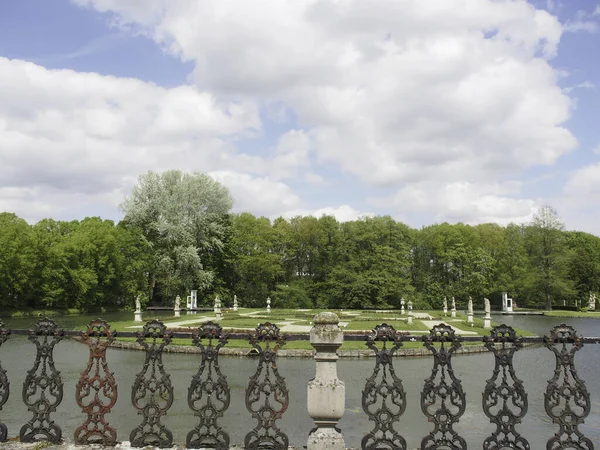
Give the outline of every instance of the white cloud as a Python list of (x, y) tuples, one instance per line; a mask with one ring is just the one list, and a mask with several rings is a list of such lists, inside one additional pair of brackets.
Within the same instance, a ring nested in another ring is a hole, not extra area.
[(589, 165), (572, 171), (564, 187), (565, 194), (583, 199), (587, 202), (596, 199), (600, 199), (600, 163)]
[(151, 13), (147, 4), (121, 3), (114, 0), (88, 0), (79, 2), (116, 13), (124, 23), (134, 23), (181, 59), (195, 62), (194, 79), (223, 98), (246, 98), (283, 102), (314, 137), (317, 162), (330, 163), (372, 185), (387, 185), (433, 177), (453, 181), (475, 181), (504, 176), (538, 164), (551, 164), (576, 146), (576, 140), (563, 125), (570, 116), (571, 100), (557, 86), (557, 77), (546, 59), (554, 55), (563, 29), (555, 17), (524, 2), (507, 2), (486, 0), (429, 2), (384, 0), (304, 1), (265, 0), (259, 4), (237, 0), (221, 0), (217, 2), (154, 2)]
[[(520, 192), (506, 192), (502, 180), (519, 177), (527, 168), (553, 164), (578, 144), (565, 125), (575, 104), (558, 85), (559, 72), (550, 65), (564, 29), (554, 16), (523, 1), (483, 0), (264, 0), (256, 3), (243, 0), (172, 1), (72, 0), (77, 4), (108, 13), (114, 24), (129, 32), (146, 34), (169, 53), (195, 65), (190, 79), (197, 85), (167, 89), (136, 80), (64, 71), (53, 71), (18, 61), (0, 60), (0, 145), (11, 150), (0, 154), (0, 177), (6, 186), (45, 185), (94, 193), (130, 186), (132, 176), (150, 169), (177, 168), (210, 172), (228, 184), (240, 208), (259, 214), (315, 210), (301, 201), (301, 182), (295, 191), (281, 180), (293, 179), (315, 184), (324, 181), (318, 172), (335, 178), (341, 172), (351, 184), (352, 195), (364, 196), (364, 187), (399, 189), (395, 203), (462, 221), (513, 220), (528, 215), (533, 203)], [(275, 144), (246, 154), (238, 149), (266, 130), (262, 116), (278, 124)], [(336, 213), (350, 217), (361, 213), (348, 206), (331, 206)], [(379, 203), (382, 213), (389, 213), (387, 204)], [(436, 206), (424, 209), (421, 200)], [(317, 165), (326, 165), (327, 171), (319, 172)]]
[(274, 178), (288, 178), (293, 177), (298, 174), (298, 169), (309, 166), (309, 152), (312, 146), (310, 137), (303, 130), (290, 130), (280, 136), (275, 151), (275, 155), (272, 161), (271, 173)]
[(598, 23), (594, 21), (588, 20), (576, 20), (572, 21), (568, 21), (565, 25), (565, 30), (571, 32), (582, 32), (580, 31), (591, 33), (595, 33), (599, 31), (600, 27)]
[(260, 158), (236, 153), (226, 139), (256, 134), (261, 126), (256, 106), (241, 102), (221, 102), (209, 93), (198, 91), (193, 85), (167, 89), (137, 80), (63, 70), (48, 70), (32, 63), (0, 58), (0, 177), (0, 187), (5, 189), (2, 208), (12, 210), (23, 215), (31, 215), (30, 207), (42, 214), (37, 205), (22, 201), (23, 195), (32, 200), (28, 192), (54, 192), (54, 196), (46, 196), (50, 210), (64, 209), (62, 203), (73, 204), (77, 195), (87, 196), (88, 201), (117, 189), (124, 190), (131, 186), (137, 175), (148, 170), (162, 170), (175, 167), (190, 171), (197, 170), (204, 171), (224, 167), (250, 169), (263, 166)]
[(208, 172), (210, 176), (224, 185), (227, 186), (235, 201), (234, 207), (234, 211), (238, 212), (249, 211), (259, 216), (266, 216), (279, 215), (281, 211), (286, 211), (300, 206), (301, 202), (300, 198), (293, 192), (289, 186), (281, 182), (272, 180), (267, 177), (253, 177), (247, 174), (230, 171), (217, 171), (213, 172)]
[(573, 229), (577, 229), (595, 234), (600, 236), (600, 230), (598, 225), (600, 222), (600, 162), (581, 167), (570, 172), (560, 194), (552, 199), (552, 203), (557, 209), (565, 220), (566, 228)]
[[(345, 222), (357, 220), (363, 217), (373, 217), (377, 214), (373, 212), (363, 212), (356, 209), (349, 205), (343, 205), (335, 207), (326, 207), (313, 210), (307, 209), (296, 209), (287, 211), (282, 214), (284, 218), (289, 219), (298, 216), (311, 216), (319, 218), (324, 215), (333, 216), (340, 222)], [(277, 216), (273, 216), (275, 219)]]
[(589, 81), (585, 81), (575, 85), (564, 88), (565, 93), (570, 93), (575, 90), (580, 89), (588, 89), (595, 90), (597, 86), (593, 83)]
[(466, 182), (460, 182), (445, 184), (434, 182), (422, 182), (410, 185), (400, 190), (390, 198), (384, 198), (370, 199), (374, 205), (386, 205), (395, 209), (394, 216), (405, 216), (410, 212), (423, 212), (432, 215), (436, 221), (463, 222), (470, 224), (493, 222), (504, 224), (512, 222), (525, 222), (531, 219), (537, 207), (534, 201), (508, 197), (520, 193), (521, 185), (517, 182), (486, 184), (474, 184)]
[(574, 19), (567, 21), (564, 26), (565, 31), (572, 32), (579, 32), (581, 31), (591, 33), (595, 33), (600, 30), (600, 26), (597, 21), (593, 20), (593, 18), (600, 13), (600, 8), (598, 5), (595, 10), (591, 14), (584, 10), (579, 10), (575, 15)]

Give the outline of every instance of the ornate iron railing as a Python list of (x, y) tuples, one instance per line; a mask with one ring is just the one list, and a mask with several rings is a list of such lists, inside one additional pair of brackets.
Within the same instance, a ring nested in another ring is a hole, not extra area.
[[(484, 450), (511, 448), (521, 450), (529, 450), (529, 442), (516, 429), (528, 412), (528, 397), (513, 365), (513, 355), (526, 344), (542, 344), (556, 357), (554, 375), (548, 382), (544, 399), (545, 411), (559, 430), (547, 440), (547, 450), (572, 449), (593, 450), (594, 444), (579, 428), (591, 411), (590, 394), (575, 368), (575, 356), (584, 344), (600, 343), (600, 338), (580, 337), (572, 327), (563, 324), (554, 328), (547, 337), (519, 337), (510, 326), (496, 326), (485, 336), (459, 336), (446, 324), (435, 325), (427, 335), (419, 337), (404, 334), (383, 323), (367, 334), (345, 334), (345, 340), (364, 341), (375, 357), (374, 369), (362, 392), (362, 408), (373, 425), (361, 441), (362, 449), (407, 449), (406, 438), (400, 434), (402, 416), (406, 409), (406, 393), (401, 380), (394, 367), (394, 361), (403, 342), (420, 340), (433, 357), (433, 366), (421, 393), (421, 410), (434, 428), (421, 440), (421, 449), (467, 449), (466, 440), (453, 428), (465, 411), (466, 397), (461, 384), (452, 367), (452, 355), (466, 342), (479, 342), (494, 355), (495, 365), (483, 391), (482, 410), (496, 428), (483, 443)], [(199, 367), (188, 388), (187, 403), (192, 414), (199, 419), (197, 425), (188, 432), (184, 441), (187, 447), (224, 450), (230, 447), (230, 435), (219, 423), (230, 407), (231, 393), (226, 378), (219, 366), (219, 353), (231, 339), (245, 339), (252, 345), (258, 357), (256, 371), (251, 377), (245, 391), (246, 408), (257, 425), (246, 434), (244, 445), (248, 449), (284, 450), (288, 448), (288, 435), (276, 425), (288, 408), (290, 394), (276, 364), (278, 351), (289, 340), (309, 340), (308, 334), (282, 334), (277, 326), (268, 322), (261, 324), (251, 333), (226, 332), (217, 324), (208, 322), (189, 332), (171, 332), (163, 322), (155, 320), (146, 323), (140, 332), (118, 332), (119, 337), (135, 337), (139, 346), (145, 353), (145, 359), (132, 387), (130, 404), (144, 419), (129, 435), (132, 447), (158, 446), (164, 448), (171, 447), (175, 440), (173, 434), (161, 421), (174, 402), (173, 386), (162, 360), (162, 353), (174, 337), (187, 339), (198, 348), (201, 356)], [(110, 446), (117, 444), (117, 434), (106, 418), (118, 400), (116, 380), (108, 365), (107, 350), (118, 335), (108, 323), (100, 319), (92, 321), (84, 331), (61, 330), (53, 320), (46, 318), (38, 321), (31, 330), (9, 330), (0, 321), (0, 348), (14, 335), (26, 335), (36, 348), (36, 358), (23, 383), (22, 400), (33, 416), (20, 428), (19, 437), (22, 442), (46, 441), (57, 444), (63, 440), (61, 427), (51, 417), (63, 399), (63, 381), (53, 359), (54, 348), (64, 337), (76, 337), (89, 348), (89, 358), (77, 384), (75, 398), (86, 419), (75, 431), (73, 439), (76, 444), (99, 444)], [(9, 382), (6, 371), (0, 364), (0, 413), (9, 396)], [(0, 419), (0, 441), (6, 441), (10, 432)]]

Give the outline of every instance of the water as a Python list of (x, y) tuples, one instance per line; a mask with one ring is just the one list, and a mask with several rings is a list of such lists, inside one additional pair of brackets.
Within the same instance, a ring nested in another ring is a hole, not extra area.
[[(518, 376), (523, 380), (529, 401), (529, 412), (518, 429), (529, 441), (532, 449), (545, 448), (545, 442), (559, 429), (547, 417), (542, 403), (547, 381), (552, 377), (554, 366), (554, 355), (546, 348), (533, 348), (516, 353), (514, 363)], [(456, 376), (461, 379), (467, 400), (467, 410), (455, 429), (464, 437), (471, 448), (479, 448), (484, 440), (494, 429), (483, 412), (481, 402), (485, 380), (491, 376), (493, 365), (493, 355), (486, 353), (468, 356), (456, 356), (453, 361)], [(35, 347), (23, 336), (14, 336), (0, 348), (0, 357), (3, 367), (7, 370), (12, 392), (0, 415), (8, 427), (10, 436), (18, 435), (19, 429), (31, 416), (21, 401), (21, 391), (26, 372), (32, 366), (35, 356)], [(314, 375), (315, 366), (313, 360), (280, 358), (279, 371), (286, 379), (290, 395), (290, 406), (278, 425), (289, 436), (291, 445), (305, 445), (307, 436), (313, 424), (306, 411), (306, 385)], [(59, 343), (55, 349), (56, 366), (63, 378), (65, 395), (62, 403), (52, 417), (63, 430), (63, 437), (71, 442), (75, 428), (83, 423), (84, 417), (75, 402), (75, 386), (88, 360), (88, 348), (81, 344), (67, 340)], [(420, 410), (420, 391), (433, 363), (432, 358), (397, 358), (395, 362), (396, 373), (402, 379), (407, 395), (407, 410), (400, 420), (398, 428), (407, 441), (409, 448), (418, 448), (422, 439), (432, 428)], [(371, 425), (361, 406), (361, 394), (365, 380), (373, 369), (374, 359), (341, 359), (338, 364), (339, 377), (346, 382), (346, 412), (339, 425), (344, 434), (347, 446), (359, 448), (362, 436), (370, 430)], [(130, 403), (131, 390), (135, 375), (141, 368), (144, 357), (143, 352), (109, 349), (108, 361), (118, 383), (119, 400), (107, 418), (117, 430), (119, 440), (129, 440), (129, 433), (142, 421)], [(242, 444), (246, 433), (256, 425), (244, 405), (244, 389), (257, 364), (256, 359), (221, 357), (221, 367), (231, 387), (231, 405), (221, 422), (230, 435), (232, 443)], [(163, 358), (175, 388), (175, 401), (164, 422), (173, 432), (177, 443), (184, 443), (187, 432), (195, 426), (196, 419), (187, 407), (187, 389), (198, 367), (200, 355), (165, 354)], [(585, 381), (592, 398), (592, 410), (581, 429), (596, 445), (600, 443), (600, 345), (586, 345), (576, 356), (576, 366), (580, 376)], [(573, 326), (583, 335), (596, 336), (600, 334), (600, 322), (592, 319), (574, 318), (566, 320), (548, 317), (509, 316), (502, 319), (508, 324), (542, 334), (564, 321)], [(70, 317), (58, 317), (59, 325), (67, 327)], [(25, 319), (27, 328), (31, 326), (33, 319)], [(109, 320), (116, 319), (106, 315)]]

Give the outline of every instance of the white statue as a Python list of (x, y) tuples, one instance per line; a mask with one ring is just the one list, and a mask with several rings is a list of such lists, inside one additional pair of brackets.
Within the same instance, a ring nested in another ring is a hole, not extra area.
[(136, 312), (141, 312), (141, 302), (138, 294), (138, 298), (137, 296), (135, 302), (136, 308)]
[(454, 296), (452, 298), (452, 309), (455, 310), (456, 310), (456, 304)]
[(484, 299), (484, 307), (486, 315), (487, 316), (489, 316), (491, 312), (491, 308), (489, 299), (485, 298)]
[(445, 298), (444, 296), (443, 305), (444, 310), (448, 310), (447, 309), (448, 306), (446, 296)]
[(469, 297), (468, 304), (468, 314), (473, 314), (473, 302), (471, 297)]
[(270, 313), (271, 309), (271, 301), (270, 297), (268, 297), (266, 302), (267, 304), (267, 310), (266, 308), (267, 313)]
[(175, 305), (174, 309), (176, 310), (180, 310), (181, 299), (179, 295), (177, 295), (175, 301)]
[(238, 304), (237, 297), (238, 296), (234, 295), (233, 307), (233, 311), (238, 311)]

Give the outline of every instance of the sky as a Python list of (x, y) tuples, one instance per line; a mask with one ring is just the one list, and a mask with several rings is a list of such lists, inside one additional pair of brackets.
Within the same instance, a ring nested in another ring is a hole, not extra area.
[(118, 207), (142, 173), (175, 169), (207, 173), (228, 187), (234, 199), (234, 211), (270, 217), (331, 214), (342, 221), (385, 214), (416, 228), (442, 222), (473, 224), (527, 222), (541, 205), (554, 206), (568, 229), (600, 233), (600, 0), (175, 0), (5, 0), (0, 2), (0, 211), (13, 212), (32, 223), (47, 217), (66, 221), (94, 215), (117, 221), (123, 217)]

